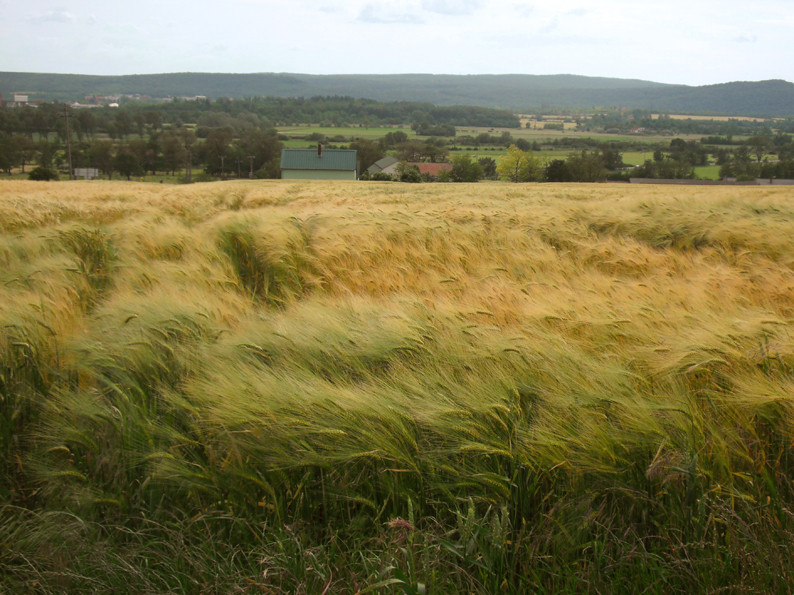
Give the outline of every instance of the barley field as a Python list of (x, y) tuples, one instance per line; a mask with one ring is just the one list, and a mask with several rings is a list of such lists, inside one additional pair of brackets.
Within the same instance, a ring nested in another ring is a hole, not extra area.
[(789, 592), (794, 581), (794, 451), (794, 191), (789, 188), (534, 184), (433, 184), (249, 181), (173, 186), (117, 182), (7, 182), (0, 188), (0, 592), (276, 593)]

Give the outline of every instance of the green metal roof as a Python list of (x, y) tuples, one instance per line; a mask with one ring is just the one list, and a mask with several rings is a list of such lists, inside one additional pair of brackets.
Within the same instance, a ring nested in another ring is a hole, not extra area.
[(318, 149), (283, 149), (281, 156), (281, 169), (320, 170), (356, 170), (357, 164), (357, 150), (332, 149), (323, 149), (322, 154), (318, 155)]

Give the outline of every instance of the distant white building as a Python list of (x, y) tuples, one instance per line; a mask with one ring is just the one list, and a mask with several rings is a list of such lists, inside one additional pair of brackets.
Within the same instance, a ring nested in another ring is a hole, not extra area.
[(90, 180), (98, 178), (99, 174), (99, 170), (96, 168), (75, 168), (74, 173), (75, 178), (77, 179), (81, 178), (86, 180)]
[[(7, 100), (4, 104), (8, 107), (21, 107), (30, 105), (29, 100), (29, 95), (15, 93), (12, 95), (13, 99), (11, 100)], [(3, 104), (2, 100), (2, 96), (0, 94), (0, 105)]]

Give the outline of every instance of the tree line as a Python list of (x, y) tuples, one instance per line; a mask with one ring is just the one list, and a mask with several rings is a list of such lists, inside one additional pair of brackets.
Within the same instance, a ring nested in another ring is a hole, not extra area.
[[(346, 97), (282, 98), (274, 97), (254, 97), (234, 100), (226, 98), (211, 101), (207, 99), (178, 100), (154, 104), (130, 102), (117, 107), (98, 107), (75, 110), (71, 131), (79, 137), (101, 134), (122, 138), (134, 133), (142, 137), (145, 130), (162, 126), (179, 127), (188, 123), (196, 123), (198, 136), (215, 128), (226, 128), (239, 131), (253, 127), (264, 128), (311, 123), (323, 126), (395, 126), (413, 122), (422, 123), (426, 126), (453, 126), (482, 126), (508, 128), (518, 128), (521, 124), (515, 115), (505, 110), (467, 106), (436, 106), (430, 103), (410, 102), (384, 102)], [(61, 103), (43, 103), (36, 107), (26, 107), (0, 110), (0, 131), (27, 134), (50, 132), (63, 129), (65, 125), (57, 120), (65, 105)]]
[[(234, 100), (181, 100), (153, 105), (130, 103), (117, 107), (74, 109), (62, 103), (43, 103), (35, 107), (0, 108), (0, 170), (9, 173), (15, 168), (37, 163), (45, 178), (54, 176), (57, 164), (64, 161), (67, 145), (73, 168), (96, 167), (109, 179), (115, 173), (128, 178), (146, 173), (186, 171), (190, 178), (193, 166), (199, 166), (207, 176), (277, 177), (281, 143), (274, 126), (310, 122), (330, 126), (354, 125), (364, 126), (402, 125), (410, 121), (435, 134), (454, 134), (455, 125), (480, 126), (519, 126), (518, 118), (503, 110), (463, 106), (440, 107), (420, 102), (384, 102), (346, 97), (283, 98), (260, 97)], [(442, 151), (422, 150), (421, 159), (438, 159)], [(393, 147), (408, 138), (387, 139), (387, 146)]]
[(719, 140), (719, 144), (731, 144), (735, 142), (732, 137), (751, 136), (758, 134), (772, 134), (772, 127), (781, 133), (794, 133), (794, 118), (778, 119), (774, 120), (739, 118), (717, 119), (706, 119), (687, 117), (673, 117), (669, 114), (654, 115), (650, 110), (640, 109), (631, 110), (611, 110), (595, 113), (588, 116), (571, 116), (579, 131), (594, 131), (620, 133), (641, 132), (652, 134), (708, 135), (714, 140)]
[[(159, 172), (172, 175), (184, 171), (188, 182), (193, 180), (193, 167), (201, 167), (196, 177), (278, 177), (280, 152), (282, 145), (275, 130), (254, 125), (238, 129), (214, 128), (200, 139), (193, 126), (163, 126), (160, 120), (151, 119), (143, 123), (140, 129), (132, 131), (129, 116), (119, 110), (113, 120), (115, 134), (103, 134), (79, 125), (81, 115), (93, 112), (73, 111), (70, 118), (68, 107), (60, 112), (64, 117), (47, 123), (39, 118), (35, 129), (28, 128), (17, 131), (0, 130), (0, 170), (10, 174), (13, 168), (21, 167), (23, 174), (27, 165), (38, 164), (33, 177), (39, 179), (52, 179), (58, 176), (57, 169), (69, 159), (72, 168), (96, 168), (109, 180), (116, 174), (128, 179), (145, 174), (155, 175)], [(70, 122), (70, 133), (66, 134), (67, 118)]]
[[(176, 174), (184, 171), (186, 180), (237, 177), (278, 177), (282, 139), (273, 126), (273, 120), (257, 113), (257, 105), (279, 106), (288, 114), (289, 99), (259, 98), (250, 100), (180, 101), (161, 106), (133, 105), (119, 108), (73, 109), (63, 104), (47, 103), (34, 107), (0, 109), (0, 170), (10, 174), (12, 169), (38, 165), (35, 176), (44, 179), (57, 176), (56, 167), (70, 157), (72, 168), (97, 167), (107, 179), (117, 175), (128, 179), (145, 174)], [(453, 163), (449, 181), (471, 181), (475, 179), (508, 179), (512, 181), (588, 181), (619, 180), (631, 177), (666, 178), (695, 178), (695, 167), (711, 164), (720, 165), (720, 176), (747, 180), (757, 178), (794, 178), (794, 146), (791, 135), (780, 130), (771, 131), (765, 123), (758, 135), (738, 137), (713, 133), (696, 141), (676, 138), (667, 145), (628, 140), (603, 142), (595, 138), (572, 136), (534, 141), (515, 137), (510, 131), (457, 136), (455, 125), (430, 119), (425, 112), (407, 111), (402, 117), (415, 118), (411, 126), (416, 133), (436, 135), (423, 139), (411, 138), (402, 130), (392, 130), (378, 140), (333, 138), (340, 146), (358, 150), (361, 172), (388, 153), (407, 163), (416, 162)], [(387, 110), (392, 105), (348, 98), (317, 98), (294, 101), (297, 114), (310, 105), (317, 115), (330, 106), (360, 105)], [(464, 147), (484, 147), (507, 152), (498, 161), (490, 158), (474, 159), (454, 154)], [(631, 170), (622, 161), (621, 152), (646, 150), (650, 147), (654, 158)], [(534, 154), (542, 148), (570, 149), (565, 159), (539, 160)], [(440, 108), (444, 118), (454, 118), (455, 108)], [(308, 140), (325, 142), (332, 140), (315, 133)], [(399, 176), (414, 179), (416, 172), (410, 171)], [(634, 112), (635, 120), (644, 115)]]
[[(378, 174), (373, 178), (384, 180), (394, 179), (407, 182), (435, 181), (444, 182), (474, 182), (483, 179), (499, 179), (510, 182), (584, 182), (627, 181), (631, 178), (676, 179), (695, 179), (696, 167), (707, 165), (715, 156), (721, 178), (736, 178), (739, 182), (758, 178), (775, 179), (794, 179), (794, 143), (791, 136), (779, 134), (773, 137), (762, 135), (754, 136), (732, 149), (712, 146), (699, 141), (688, 141), (678, 138), (672, 140), (667, 146), (657, 145), (653, 151), (653, 158), (638, 166), (631, 167), (624, 164), (619, 142), (602, 143), (595, 147), (574, 149), (564, 158), (543, 160), (534, 152), (512, 143), (498, 161), (488, 157), (476, 159), (467, 154), (459, 154), (451, 158), (452, 169), (432, 178), (406, 165), (399, 168), (396, 176)], [(404, 164), (417, 160), (417, 154), (405, 154), (398, 151), (397, 155), (403, 159)]]

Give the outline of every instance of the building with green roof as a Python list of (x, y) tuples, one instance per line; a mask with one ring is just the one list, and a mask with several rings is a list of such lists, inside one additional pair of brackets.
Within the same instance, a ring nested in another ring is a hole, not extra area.
[(353, 180), (357, 180), (357, 151), (341, 149), (324, 149), (318, 144), (317, 149), (283, 149), (281, 156), (281, 179)]

